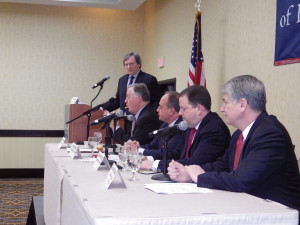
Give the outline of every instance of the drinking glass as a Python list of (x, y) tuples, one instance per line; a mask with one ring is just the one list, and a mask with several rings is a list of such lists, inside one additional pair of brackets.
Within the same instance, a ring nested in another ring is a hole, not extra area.
[(133, 181), (136, 181), (137, 180), (135, 176), (136, 172), (139, 170), (142, 159), (142, 155), (141, 155), (137, 152), (130, 152), (128, 155), (128, 164), (132, 172), (132, 178), (128, 180), (135, 182)]
[(98, 141), (97, 137), (88, 137), (88, 145), (91, 150), (91, 156), (93, 156), (94, 150), (98, 143), (97, 139)]
[(127, 170), (127, 165), (128, 155), (130, 152), (130, 147), (127, 147), (121, 146), (119, 149), (118, 155), (120, 160), (122, 161), (122, 168), (123, 166), (122, 170), (123, 172)]
[(100, 143), (102, 139), (102, 133), (100, 132), (94, 132), (94, 136), (97, 138), (97, 142)]

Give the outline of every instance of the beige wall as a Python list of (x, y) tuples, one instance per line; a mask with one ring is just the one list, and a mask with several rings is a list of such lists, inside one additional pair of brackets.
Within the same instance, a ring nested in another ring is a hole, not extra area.
[[(213, 104), (212, 109), (218, 112), (221, 105), (220, 86), (229, 79), (235, 76), (243, 74), (251, 74), (256, 76), (264, 82), (267, 90), (267, 111), (271, 114), (275, 114), (288, 130), (295, 145), (298, 157), (300, 156), (300, 143), (299, 136), (300, 132), (299, 119), (300, 103), (299, 99), (300, 95), (297, 87), (300, 82), (300, 63), (276, 67), (273, 67), (275, 39), (276, 0), (253, 0), (249, 1), (233, 0), (202, 0), (201, 8), (202, 14), (202, 42), (208, 88), (212, 96)], [(144, 57), (154, 64), (157, 56), (165, 56), (166, 65), (163, 69), (153, 68), (150, 64), (147, 69), (156, 74), (161, 79), (176, 77), (179, 91), (186, 87), (186, 79), (191, 47), (194, 16), (195, 12), (194, 1), (168, 0), (164, 1), (156, 0), (147, 0), (146, 5)]]
[[(64, 105), (69, 103), (71, 97), (78, 96), (80, 100), (88, 104), (98, 92), (90, 87), (107, 74), (111, 76), (94, 105), (106, 100), (115, 94), (117, 79), (123, 74), (122, 57), (128, 51), (136, 51), (141, 53), (144, 70), (157, 76), (158, 80), (177, 77), (177, 90), (181, 91), (186, 85), (192, 40), (195, 13), (194, 0), (147, 0), (141, 7), (134, 11), (34, 5), (0, 3), (0, 73), (1, 81), (0, 85), (1, 105), (1, 129), (64, 129)], [(202, 20), (203, 49), (208, 88), (213, 98), (213, 110), (219, 112), (220, 102), (219, 88), (221, 84), (235, 75), (250, 74), (258, 76), (266, 85), (268, 102), (267, 107), (269, 113), (277, 115), (289, 131), (296, 148), (300, 145), (298, 136), (300, 129), (297, 123), (299, 119), (298, 112), (300, 110), (296, 85), (299, 81), (300, 64), (296, 64), (277, 67), (273, 67), (276, 0), (254, 0), (250, 1), (230, 0), (202, 0)], [(58, 142), (58, 138), (54, 139), (32, 139), (0, 138), (0, 168), (35, 168), (43, 167), (43, 144), (51, 141)], [(157, 68), (157, 59), (160, 55), (165, 57), (165, 67), (161, 69)], [(16, 155), (16, 149), (20, 150)]]
[(98, 89), (91, 89), (92, 85), (109, 73), (111, 80), (107, 82), (99, 98), (94, 104), (102, 102), (115, 94), (115, 84), (119, 77), (123, 73), (122, 60), (124, 53), (130, 50), (142, 52), (143, 48), (143, 10), (128, 11), (84, 8), (18, 4), (0, 3), (0, 27), (1, 31), (0, 54), (1, 98), (6, 107), (1, 107), (0, 112), (6, 119), (1, 122), (1, 129), (64, 129), (64, 105), (69, 103), (72, 96), (78, 96), (82, 102), (89, 104), (96, 95)]

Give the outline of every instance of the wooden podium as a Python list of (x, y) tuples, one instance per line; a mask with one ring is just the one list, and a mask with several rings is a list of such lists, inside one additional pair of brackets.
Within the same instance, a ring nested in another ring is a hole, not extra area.
[[(70, 143), (77, 142), (82, 142), (87, 140), (87, 134), (88, 116), (84, 115), (71, 122), (67, 124), (66, 123), (71, 120), (83, 114), (93, 107), (83, 104), (71, 104), (65, 106), (65, 136), (66, 142)], [(102, 144), (104, 141), (104, 137), (106, 136), (106, 132), (105, 129), (101, 129), (102, 124), (97, 124), (99, 125), (90, 126), (89, 132), (89, 136), (94, 136), (94, 132), (101, 132), (102, 134)], [(102, 110), (98, 110), (94, 112), (91, 112), (90, 121), (89, 123), (93, 122), (93, 121), (103, 117), (103, 112)]]

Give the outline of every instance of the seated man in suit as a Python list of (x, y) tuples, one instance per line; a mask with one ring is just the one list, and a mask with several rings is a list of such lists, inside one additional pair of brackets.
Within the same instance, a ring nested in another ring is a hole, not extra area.
[[(181, 153), (180, 159), (177, 161), (185, 165), (191, 165), (196, 164), (200, 165), (207, 162), (212, 162), (222, 155), (227, 147), (230, 139), (230, 133), (228, 128), (219, 116), (215, 113), (210, 111), (211, 107), (211, 98), (207, 89), (202, 86), (191, 86), (182, 91), (179, 98), (180, 110), (179, 115), (182, 115), (183, 120), (187, 122), (190, 129), (185, 133), (185, 137), (182, 139), (183, 145), (178, 145), (179, 150)], [(145, 169), (160, 170), (164, 168), (163, 162), (157, 160), (153, 162), (147, 161), (142, 161), (141, 168)]]
[[(178, 159), (180, 156), (180, 152), (177, 147), (182, 141), (182, 133), (178, 133), (170, 137), (159, 136), (153, 139), (151, 143), (144, 145), (140, 146), (140, 143), (137, 141), (128, 140), (124, 145), (130, 146), (134, 149), (139, 149), (139, 152), (145, 156), (152, 161), (154, 160), (152, 159), (159, 160), (163, 159), (163, 153), (165, 147), (164, 145), (167, 137), (167, 146), (168, 152), (167, 159)], [(160, 121), (164, 122), (159, 129), (162, 129), (179, 123), (183, 120), (179, 115), (179, 94), (174, 91), (170, 91), (163, 95), (159, 103), (157, 110), (159, 117)]]
[(114, 135), (118, 135), (122, 136), (118, 139), (122, 139), (124, 142), (130, 139), (138, 141), (141, 145), (147, 144), (151, 142), (153, 138), (149, 137), (150, 132), (159, 128), (161, 123), (158, 118), (158, 115), (155, 109), (150, 104), (150, 94), (148, 90), (146, 85), (142, 83), (135, 83), (127, 87), (126, 97), (125, 102), (129, 112), (134, 115), (134, 118), (131, 125), (131, 134), (124, 133), (118, 134), (118, 129)]
[(266, 96), (264, 84), (255, 77), (248, 75), (242, 75), (234, 78), (228, 81), (222, 88), (223, 98), (223, 104), (221, 108), (227, 123), (239, 129), (233, 133), (230, 144), (224, 155), (215, 161), (196, 165), (186, 166), (174, 161), (170, 163), (168, 169), (171, 179), (180, 182), (189, 182), (194, 181), (198, 187), (203, 187), (223, 190), (235, 192), (245, 192), (258, 197), (275, 201), (295, 209), (300, 209), (300, 181), (299, 170), (292, 142), (288, 133), (284, 126), (279, 122), (275, 116), (269, 115), (266, 111)]

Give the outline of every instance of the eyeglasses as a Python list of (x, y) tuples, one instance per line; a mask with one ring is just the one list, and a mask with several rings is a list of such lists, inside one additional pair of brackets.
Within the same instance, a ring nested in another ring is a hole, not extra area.
[(132, 66), (137, 63), (133, 62), (132, 62), (130, 63), (124, 64), (124, 67)]

